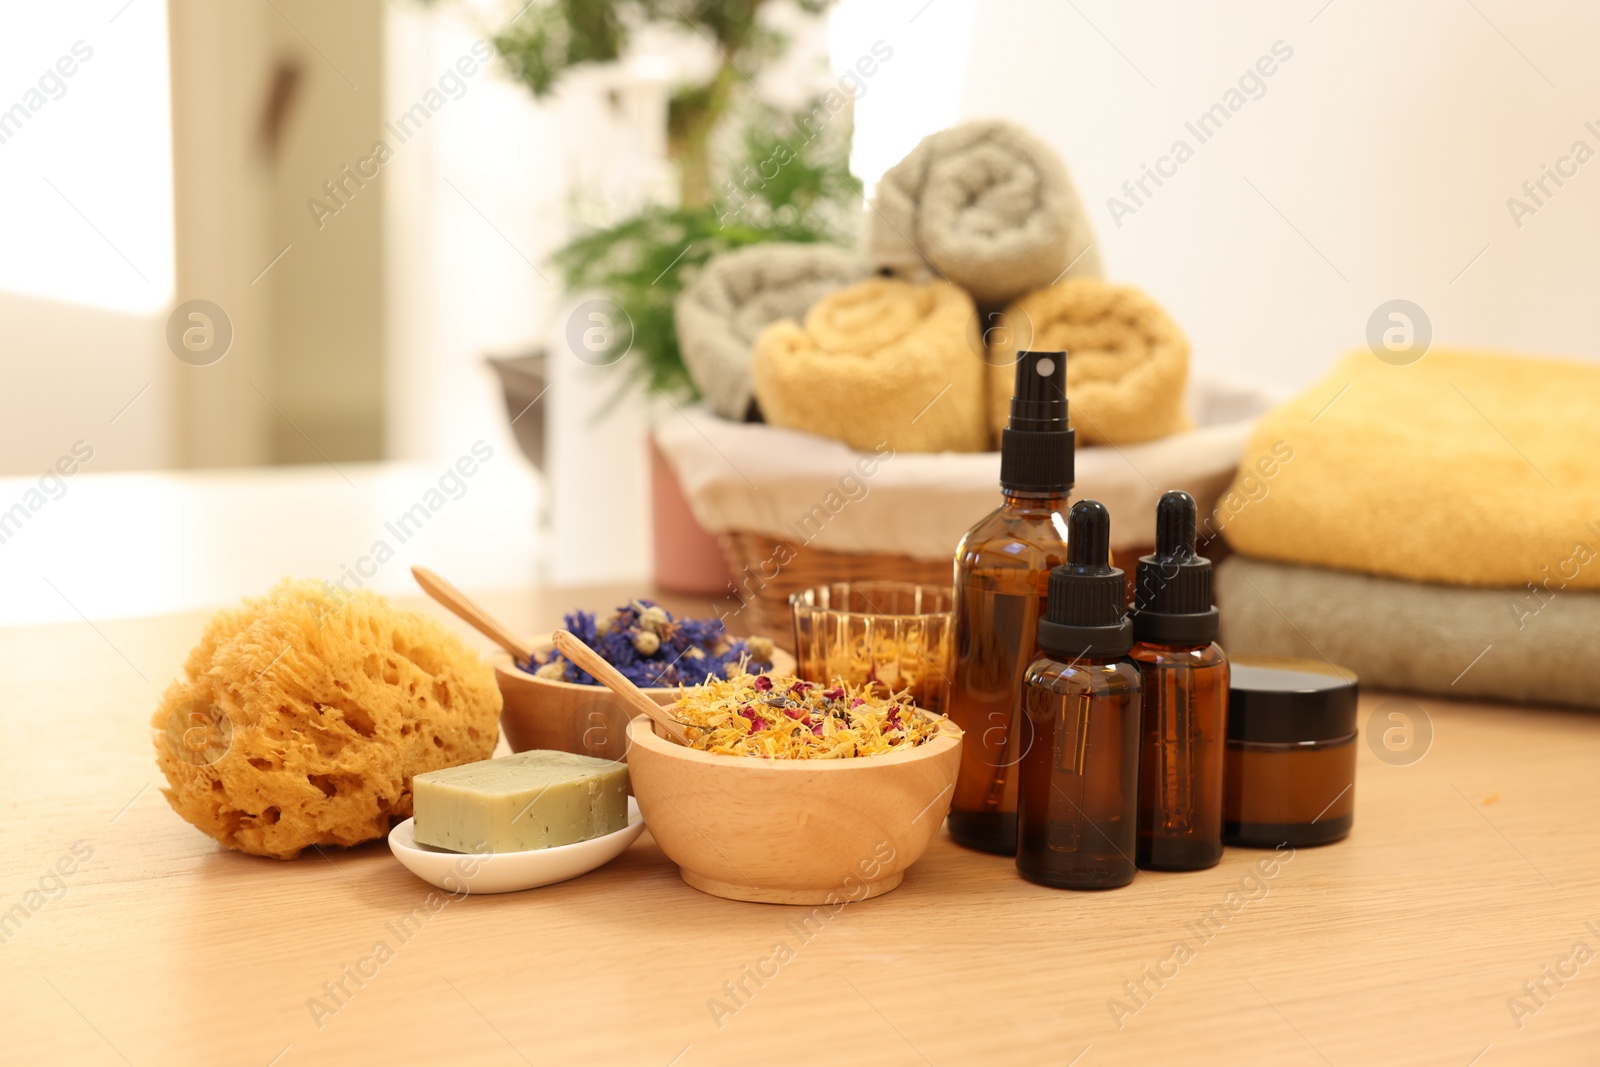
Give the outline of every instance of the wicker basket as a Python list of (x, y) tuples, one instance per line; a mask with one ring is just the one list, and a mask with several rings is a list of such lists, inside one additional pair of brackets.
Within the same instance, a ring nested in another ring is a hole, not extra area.
[[(954, 544), (950, 561), (924, 561), (901, 555), (837, 552), (785, 542), (763, 534), (735, 531), (720, 535), (719, 540), (728, 561), (743, 606), (740, 629), (769, 636), (783, 648), (793, 653), (794, 639), (789, 596), (795, 592), (830, 583), (874, 580), (949, 585), (954, 579)], [(1150, 551), (1149, 547), (1113, 552), (1113, 562), (1127, 573), (1130, 584), (1138, 557)], [(763, 576), (773, 570), (779, 555), (791, 557), (769, 580)], [(787, 544), (787, 554), (779, 551)]]
[[(998, 456), (993, 453), (906, 454), (863, 465), (864, 456), (839, 443), (767, 425), (735, 423), (693, 408), (655, 428), (657, 443), (677, 477), (698, 523), (715, 536), (733, 575), (733, 592), (741, 603), (728, 617), (735, 632), (763, 634), (793, 650), (789, 595), (821, 584), (872, 580), (947, 585), (953, 581), (953, 557), (961, 532), (998, 503)], [(1151, 551), (1156, 506), (1161, 489), (1178, 488), (1193, 494), (1203, 515), (1213, 511), (1235, 477), (1238, 459), (1258, 417), (1275, 399), (1257, 387), (1197, 377), (1189, 397), (1196, 428), (1186, 433), (1138, 445), (1078, 449), (1073, 499), (1091, 497), (1104, 503), (1114, 518), (1113, 561), (1132, 581), (1138, 557)], [(1220, 539), (1196, 546), (1216, 563), (1225, 551)], [(860, 472), (854, 487), (840, 475)]]

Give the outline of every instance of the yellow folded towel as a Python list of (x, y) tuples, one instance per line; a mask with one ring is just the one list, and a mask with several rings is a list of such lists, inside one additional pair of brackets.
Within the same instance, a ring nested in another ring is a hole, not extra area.
[(772, 425), (809, 431), (869, 452), (882, 440), (900, 452), (979, 451), (986, 447), (984, 364), (972, 301), (964, 292), (942, 281), (918, 285), (877, 277), (825, 296), (806, 312), (803, 327), (788, 319), (769, 325), (756, 339), (751, 373), (755, 394), (767, 421)]
[(1188, 430), (1192, 425), (1184, 410), (1189, 351), (1187, 339), (1158, 303), (1139, 290), (1090, 278), (1072, 278), (1027, 294), (1009, 307), (1000, 321), (990, 323), (991, 353), (989, 427), (995, 441), (1006, 424), (1019, 350), (1067, 350), (1067, 391), (1078, 444), (1124, 444), (1152, 440)]
[(1329, 377), (1261, 420), (1247, 447), (1238, 478), (1213, 519), (1237, 550), (1256, 557), (1446, 584), (1524, 588), (1530, 582), (1541, 601), (1565, 588), (1600, 589), (1600, 418), (1600, 366), (1507, 354), (1433, 350), (1411, 365), (1391, 366), (1364, 349), (1348, 354)]

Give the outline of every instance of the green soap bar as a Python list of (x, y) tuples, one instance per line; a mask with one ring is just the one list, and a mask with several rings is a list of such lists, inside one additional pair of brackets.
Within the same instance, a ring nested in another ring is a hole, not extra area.
[(496, 853), (531, 850), (575, 843), (626, 828), (628, 775), (626, 764), (567, 752), (536, 750), (413, 776), (414, 839), (420, 844), (461, 852)]

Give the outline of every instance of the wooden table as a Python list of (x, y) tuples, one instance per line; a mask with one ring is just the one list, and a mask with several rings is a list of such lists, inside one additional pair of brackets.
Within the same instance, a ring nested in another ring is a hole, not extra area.
[[(451, 902), (402, 943), (390, 928), (429, 892), (378, 844), (283, 863), (226, 852), (181, 821), (162, 800), (146, 726), (160, 687), (177, 672), (203, 621), (200, 616), (0, 630), (5, 741), (0, 757), (0, 913), (24, 905), (0, 946), (0, 998), (8, 1025), (0, 1049), (4, 1063), (275, 1065), (346, 1063), (740, 1065), (757, 1063), (1012, 1064), (1210, 1063), (1503, 1065), (1600, 1062), (1600, 895), (1600, 719), (1583, 714), (1422, 701), (1436, 734), (1424, 759), (1406, 766), (1384, 763), (1362, 742), (1355, 833), (1346, 843), (1297, 853), (1265, 877), (1259, 851), (1229, 850), (1219, 868), (1189, 875), (1143, 874), (1128, 889), (1100, 894), (1054, 892), (1019, 881), (1010, 863), (938, 841), (893, 894), (848, 906), (806, 942), (788, 924), (799, 910), (718, 900), (687, 888), (647, 834), (614, 864), (565, 885)], [(570, 604), (614, 602), (617, 591), (544, 591), (491, 597), (492, 606), (527, 633), (549, 628)], [(320, 1023), (308, 1003), (386, 940), (393, 956)], [(759, 987), (745, 975), (783, 943), (793, 956)], [(1203, 944), (1194, 930), (1221, 906), (1223, 927)], [(1549, 992), (1530, 998), (1523, 983), (1543, 981)], [(1362, 723), (1385, 698), (1365, 696)], [(735, 1002), (725, 982), (747, 987)]]

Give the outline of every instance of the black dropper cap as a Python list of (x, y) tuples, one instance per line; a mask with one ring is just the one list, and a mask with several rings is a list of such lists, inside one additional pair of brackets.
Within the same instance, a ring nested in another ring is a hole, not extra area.
[(1069, 424), (1066, 391), (1066, 351), (1024, 351), (1019, 354), (1008, 423), (1002, 433), (1000, 482), (1002, 489), (1015, 492), (1066, 492), (1073, 486), (1075, 434)]
[(1134, 633), (1138, 641), (1172, 644), (1207, 644), (1216, 639), (1220, 615), (1212, 603), (1212, 566), (1209, 560), (1195, 554), (1196, 502), (1184, 491), (1169, 491), (1162, 496), (1156, 508), (1156, 552), (1141, 558), (1136, 570)]
[(1051, 569), (1046, 615), (1039, 624), (1038, 637), (1041, 647), (1053, 656), (1066, 659), (1123, 656), (1133, 644), (1132, 624), (1125, 614), (1126, 589), (1124, 571), (1109, 565), (1110, 515), (1103, 504), (1095, 500), (1080, 500), (1071, 507), (1068, 518), (1068, 562)]

